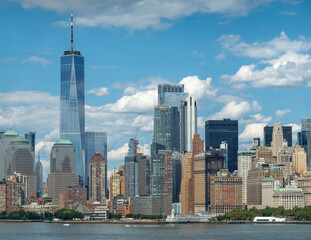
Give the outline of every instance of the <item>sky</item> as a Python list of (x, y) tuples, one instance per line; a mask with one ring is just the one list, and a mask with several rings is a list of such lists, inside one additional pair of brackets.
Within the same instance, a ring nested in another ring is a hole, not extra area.
[(36, 152), (39, 151), (44, 166), (45, 176), (49, 171), (49, 155), (52, 146), (59, 138), (60, 55), (70, 48), (70, 11), (74, 10), (74, 48), (80, 50), (85, 59), (86, 131), (105, 131), (108, 135), (108, 168), (110, 172), (124, 163), (128, 140), (134, 137), (138, 128), (137, 138), (148, 155), (152, 138), (154, 105), (157, 105), (157, 84), (162, 83), (181, 83), (185, 85), (185, 90), (197, 100), (198, 112), (198, 131), (204, 140), (204, 122), (209, 119), (218, 119), (229, 118), (239, 120), (239, 146), (241, 150), (251, 145), (252, 137), (260, 137), (263, 141), (263, 126), (279, 122), (293, 127), (293, 144), (296, 144), (296, 134), (300, 129), (301, 118), (310, 118), (311, 108), (310, 88), (311, 84), (311, 59), (310, 55), (311, 43), (311, 0), (224, 0), (220, 1), (208, 0), (73, 0), (0, 0), (0, 130), (7, 131), (10, 127), (22, 135), (29, 131), (37, 131)]

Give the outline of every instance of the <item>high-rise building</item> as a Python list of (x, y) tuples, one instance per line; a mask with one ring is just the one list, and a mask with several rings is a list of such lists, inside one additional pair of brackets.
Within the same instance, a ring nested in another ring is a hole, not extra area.
[(194, 213), (194, 178), (193, 173), (194, 175), (193, 166), (193, 157), (192, 153), (186, 153), (183, 155), (182, 162), (182, 179), (180, 189), (180, 196), (181, 210), (183, 214), (190, 214)]
[(272, 152), (268, 147), (262, 146), (258, 148), (255, 154), (254, 160), (253, 164), (256, 165), (260, 159), (265, 161), (263, 162), (267, 164), (272, 164), (276, 163), (276, 159), (272, 156)]
[(50, 159), (50, 173), (59, 172), (61, 172), (64, 167), (66, 168), (65, 171), (67, 172), (76, 173), (76, 154), (75, 149), (71, 141), (67, 140), (58, 140), (53, 146), (51, 150)]
[[(268, 147), (272, 146), (271, 145), (273, 132), (273, 126), (266, 125), (264, 128), (264, 145)], [(282, 126), (283, 136), (283, 138), (287, 141), (288, 147), (292, 147), (292, 126)]]
[(203, 153), (204, 151), (204, 139), (203, 141), (200, 137), (200, 134), (194, 134), (193, 140), (192, 142), (193, 148), (192, 146), (192, 151), (193, 155), (200, 154), (198, 153)]
[(35, 140), (36, 132), (29, 132), (23, 135), (25, 136), (25, 137), (29, 143), (31, 147), (31, 151), (35, 153)]
[(107, 199), (107, 192), (108, 194), (107, 187), (107, 162), (100, 153), (95, 153), (91, 160), (91, 161), (89, 165), (89, 198), (91, 202), (96, 202), (105, 203)]
[(305, 175), (298, 178), (297, 183), (298, 188), (301, 188), (303, 190), (304, 196), (304, 202), (305, 206), (310, 206), (311, 204), (311, 172), (309, 169)]
[(85, 185), (89, 184), (88, 183), (89, 171), (89, 164), (91, 160), (95, 153), (101, 153), (106, 160), (107, 160), (107, 133), (105, 132), (85, 132)]
[(224, 169), (219, 171), (216, 176), (211, 176), (210, 183), (210, 201), (211, 201), (210, 205), (211, 213), (217, 215), (226, 213), (231, 211), (235, 209), (243, 210), (242, 197), (242, 177), (235, 176), (230, 174), (227, 169)]
[(138, 140), (134, 139), (130, 139), (129, 144), (128, 143), (129, 149), (127, 155), (126, 157), (125, 155), (125, 196), (128, 197), (133, 197), (138, 196), (138, 166), (137, 162), (138, 154), (137, 155)]
[(172, 154), (172, 151), (168, 150), (159, 150), (157, 156), (153, 159), (152, 167), (153, 171), (152, 180), (152, 195), (156, 197), (162, 197), (164, 202), (163, 204), (164, 214), (170, 214), (171, 210), (171, 206), (174, 200), (174, 192), (178, 192), (173, 188), (177, 185), (175, 182), (177, 178), (176, 175), (177, 173), (173, 163), (174, 162)]
[(181, 153), (188, 152), (192, 152), (192, 140), (194, 136), (197, 132), (197, 109), (196, 102), (193, 97), (187, 97), (185, 101), (181, 101), (180, 110), (180, 151)]
[(163, 105), (159, 105), (154, 107), (154, 127), (152, 144), (151, 149), (151, 157), (154, 158), (159, 150), (176, 150), (180, 149), (180, 137), (179, 120), (180, 120), (179, 116), (179, 112), (177, 107), (172, 107)]
[(43, 180), (43, 168), (42, 164), (40, 160), (40, 155), (38, 152), (38, 160), (35, 166), (36, 185), (36, 187), (37, 197), (41, 197), (42, 196)]
[(172, 154), (172, 199), (173, 203), (177, 203), (179, 202), (180, 188), (182, 176), (182, 163), (181, 161), (184, 155), (176, 151), (173, 151)]
[(243, 184), (242, 185), (242, 194), (243, 198), (242, 198), (244, 206), (245, 205), (247, 204), (247, 182), (248, 172), (252, 167), (252, 160), (255, 154), (255, 151), (246, 149), (247, 150), (239, 151), (238, 152), (238, 174), (241, 178), (242, 177)]
[(283, 133), (282, 124), (280, 123), (275, 123), (273, 127), (273, 132), (271, 145), (272, 147), (272, 154), (273, 156), (277, 156), (278, 152), (282, 150), (284, 145), (283, 140)]
[(225, 161), (225, 157), (223, 153), (218, 149), (210, 149), (209, 151), (204, 153), (200, 153), (194, 156), (194, 211), (196, 212), (205, 211), (209, 211), (210, 199), (210, 177), (216, 175), (219, 170), (224, 168)]
[(270, 206), (268, 207), (273, 207), (273, 200), (274, 186), (274, 182), (272, 177), (267, 177), (269, 178), (263, 178), (262, 181), (262, 205), (263, 207)]
[(61, 75), (60, 108), (60, 139), (70, 140), (75, 148), (76, 154), (76, 166), (75, 172), (79, 174), (80, 178), (80, 183), (83, 185), (85, 156), (84, 148), (85, 120), (85, 101), (84, 78), (84, 58), (81, 54), (80, 51), (74, 50), (73, 43), (73, 15), (71, 15), (71, 49), (63, 54), (60, 59)]
[(119, 196), (121, 196), (121, 177), (119, 172), (112, 174), (110, 178), (109, 185), (109, 198), (111, 202), (113, 198)]
[(184, 85), (182, 84), (159, 84), (158, 87), (158, 105), (165, 105), (173, 107), (180, 107), (180, 102), (188, 97), (188, 93), (184, 93)]
[(253, 166), (252, 169), (249, 170), (247, 178), (247, 205), (261, 205), (262, 203), (262, 180), (265, 176), (264, 170), (263, 169), (259, 167), (257, 168)]
[(297, 141), (300, 146), (304, 148), (304, 149), (307, 154), (307, 165), (309, 166), (311, 162), (311, 123), (311, 119), (301, 119), (301, 131), (297, 133)]
[(225, 140), (228, 145), (228, 168), (230, 172), (237, 170), (237, 163), (238, 141), (238, 120), (222, 119), (224, 120), (209, 120), (205, 122), (205, 150), (208, 151), (210, 147), (219, 148), (220, 144)]
[(87, 203), (87, 188), (81, 187), (78, 185), (74, 186), (70, 186), (61, 191), (59, 195), (59, 209), (61, 209), (63, 208), (75, 210), (79, 205), (86, 205)]
[(10, 144), (12, 140), (19, 136), (18, 135), (14, 130), (10, 129), (4, 133), (0, 134), (0, 178), (1, 180), (5, 178), (7, 176), (7, 172), (8, 166), (7, 166), (5, 158), (6, 150)]
[(298, 145), (296, 145), (294, 149), (294, 151), (292, 155), (292, 160), (293, 166), (292, 164), (293, 170), (294, 172), (298, 174), (305, 174), (307, 171), (307, 159), (306, 161), (307, 156), (303, 148)]
[(145, 157), (143, 158), (137, 159), (138, 171), (138, 195), (141, 196), (150, 196), (151, 194), (151, 158), (147, 158)]

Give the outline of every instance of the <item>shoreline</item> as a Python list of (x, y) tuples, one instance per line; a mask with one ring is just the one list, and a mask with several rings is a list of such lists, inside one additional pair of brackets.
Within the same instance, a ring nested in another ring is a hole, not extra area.
[(121, 224), (128, 225), (143, 225), (149, 224), (147, 225), (169, 224), (311, 224), (311, 221), (298, 221), (276, 222), (264, 222), (242, 221), (227, 221), (229, 222), (221, 221), (197, 222), (177, 222), (155, 221), (151, 221), (139, 220), (135, 221), (131, 220), (125, 221), (126, 220), (120, 221), (97, 221), (83, 220), (79, 221), (75, 220), (51, 221), (41, 220), (20, 220), (4, 219), (0, 219), (0, 223), (33, 223), (31, 222), (37, 223), (41, 222), (39, 223), (66, 224), (114, 224), (123, 225)]

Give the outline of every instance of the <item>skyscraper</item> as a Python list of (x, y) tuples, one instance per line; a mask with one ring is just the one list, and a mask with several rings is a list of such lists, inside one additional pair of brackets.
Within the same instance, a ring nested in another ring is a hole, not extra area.
[(64, 169), (67, 172), (76, 173), (76, 153), (73, 144), (68, 140), (58, 140), (53, 146), (51, 150), (50, 159), (50, 173), (60, 172)]
[(179, 112), (177, 107), (172, 107), (163, 105), (159, 105), (154, 107), (154, 128), (152, 144), (151, 149), (151, 155), (153, 159), (159, 150), (172, 150), (176, 149), (176, 150), (180, 149), (180, 140), (179, 117)]
[(273, 127), (273, 132), (271, 145), (272, 147), (272, 154), (273, 156), (277, 156), (278, 152), (282, 150), (283, 148), (283, 133), (282, 124), (280, 123), (275, 123)]
[(219, 148), (222, 141), (226, 141), (228, 145), (228, 166), (226, 166), (230, 172), (237, 170), (237, 162), (238, 140), (238, 120), (222, 119), (224, 120), (209, 120), (205, 122), (205, 148), (207, 152), (211, 146), (214, 148)]
[(307, 165), (310, 165), (310, 160), (311, 156), (310, 152), (311, 148), (311, 119), (301, 119), (301, 131), (297, 133), (297, 141), (300, 146), (304, 148), (304, 149), (307, 154)]
[(96, 202), (105, 203), (105, 202), (107, 198), (107, 162), (100, 153), (95, 153), (91, 160), (90, 164), (89, 165), (89, 197), (91, 202)]
[(193, 97), (187, 97), (185, 101), (181, 101), (180, 110), (180, 151), (181, 153), (188, 152), (192, 152), (192, 141), (193, 137), (197, 132), (197, 109), (196, 102)]
[(41, 197), (42, 196), (43, 180), (43, 167), (41, 162), (40, 161), (40, 155), (38, 152), (38, 160), (35, 166), (36, 185), (36, 187), (37, 197)]
[(125, 155), (125, 196), (128, 197), (134, 197), (138, 195), (138, 173), (137, 156), (137, 152), (138, 142), (137, 140), (133, 138), (134, 139), (130, 139), (129, 144), (128, 143), (129, 149), (127, 155), (126, 157)]
[[(264, 127), (264, 145), (269, 147), (271, 146), (273, 131), (273, 126), (270, 126), (268, 125)], [(283, 134), (283, 138), (287, 141), (288, 147), (292, 147), (292, 126), (282, 126)]]
[(107, 162), (107, 133), (105, 132), (85, 132), (85, 185), (89, 184), (88, 183), (89, 171), (89, 164), (91, 160), (95, 153), (101, 153), (104, 158)]
[(84, 150), (85, 115), (84, 79), (84, 58), (79, 51), (73, 49), (73, 13), (71, 16), (71, 48), (69, 51), (65, 51), (61, 58), (61, 81), (60, 104), (60, 139), (70, 140), (75, 148), (76, 154), (76, 171), (80, 177), (80, 183), (83, 183), (85, 155)]
[(180, 102), (185, 100), (188, 96), (188, 93), (184, 93), (184, 85), (182, 84), (159, 84), (158, 87), (158, 105), (165, 105), (173, 107), (180, 107)]

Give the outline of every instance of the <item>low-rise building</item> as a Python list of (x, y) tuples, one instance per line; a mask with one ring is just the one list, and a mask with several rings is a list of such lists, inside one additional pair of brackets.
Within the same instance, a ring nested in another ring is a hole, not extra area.
[(136, 197), (130, 198), (130, 205), (131, 213), (134, 214), (154, 215), (164, 215), (164, 201), (163, 197), (149, 196), (145, 196), (147, 197)]

